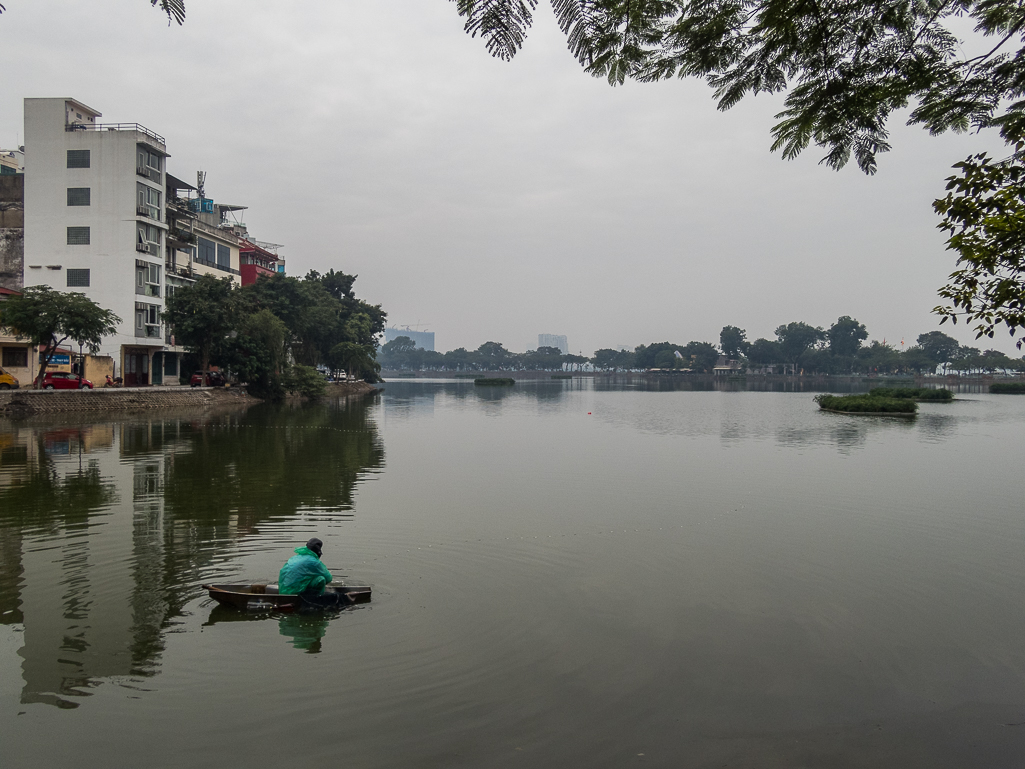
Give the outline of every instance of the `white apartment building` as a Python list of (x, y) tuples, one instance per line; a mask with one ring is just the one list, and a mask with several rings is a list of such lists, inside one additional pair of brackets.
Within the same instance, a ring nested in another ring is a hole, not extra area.
[(559, 349), (563, 355), (569, 354), (567, 335), (538, 334), (538, 347), (544, 346)]
[(25, 137), (24, 244), (24, 286), (47, 285), (57, 290), (81, 292), (122, 319), (115, 336), (105, 338), (99, 354), (112, 357), (117, 375), (123, 376), (126, 385), (160, 384), (166, 371), (170, 380), (177, 382), (178, 354), (164, 351), (165, 339), (160, 320), (165, 292), (164, 270), (168, 231), (165, 209), (165, 167), (168, 154), (164, 138), (139, 124), (127, 123), (100, 124), (101, 113), (71, 98), (27, 98), (24, 102)]

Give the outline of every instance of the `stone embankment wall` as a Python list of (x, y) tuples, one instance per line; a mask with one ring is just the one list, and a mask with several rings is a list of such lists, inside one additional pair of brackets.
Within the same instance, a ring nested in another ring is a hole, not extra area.
[(48, 391), (26, 390), (16, 390), (0, 392), (0, 415), (15, 416), (63, 412), (143, 410), (177, 407), (203, 407), (225, 403), (259, 402), (247, 396), (240, 390), (222, 390), (210, 388), (155, 388), (99, 388), (92, 390), (52, 390)]
[[(44, 391), (23, 389), (19, 390), (0, 391), (0, 416), (27, 416), (37, 414), (68, 412), (127, 411), (173, 408), (200, 408), (225, 405), (259, 403), (260, 399), (247, 396), (244, 390), (233, 388), (148, 387), (144, 388), (98, 388), (91, 390), (54, 390)], [(377, 388), (364, 382), (328, 385), (325, 396), (330, 398), (337, 397), (359, 396), (374, 392)]]

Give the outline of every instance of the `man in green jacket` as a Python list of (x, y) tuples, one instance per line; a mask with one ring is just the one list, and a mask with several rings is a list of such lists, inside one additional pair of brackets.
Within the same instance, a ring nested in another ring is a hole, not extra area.
[(278, 581), (279, 594), (301, 595), (305, 598), (314, 598), (323, 596), (325, 587), (332, 579), (331, 573), (321, 561), (323, 542), (317, 538), (311, 538), (306, 545), (295, 550), (296, 555), (292, 556), (280, 570)]

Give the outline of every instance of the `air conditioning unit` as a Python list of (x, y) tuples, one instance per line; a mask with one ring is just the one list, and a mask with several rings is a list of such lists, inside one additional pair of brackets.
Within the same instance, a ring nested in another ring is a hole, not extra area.
[(136, 245), (136, 251), (144, 253), (149, 253), (149, 244), (137, 242)]
[(142, 205), (137, 205), (137, 215), (149, 217), (150, 215), (150, 207)]

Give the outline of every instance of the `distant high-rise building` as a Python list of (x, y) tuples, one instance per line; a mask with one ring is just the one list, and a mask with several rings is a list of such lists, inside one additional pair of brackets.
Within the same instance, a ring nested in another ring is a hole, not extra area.
[(538, 334), (538, 347), (549, 347), (558, 348), (563, 355), (569, 354), (568, 344), (566, 335)]
[(392, 328), (390, 327), (385, 329), (385, 343), (389, 342), (401, 336), (407, 337), (413, 341), (417, 347), (429, 351), (435, 351), (435, 332), (425, 331), (414, 331), (407, 328)]

